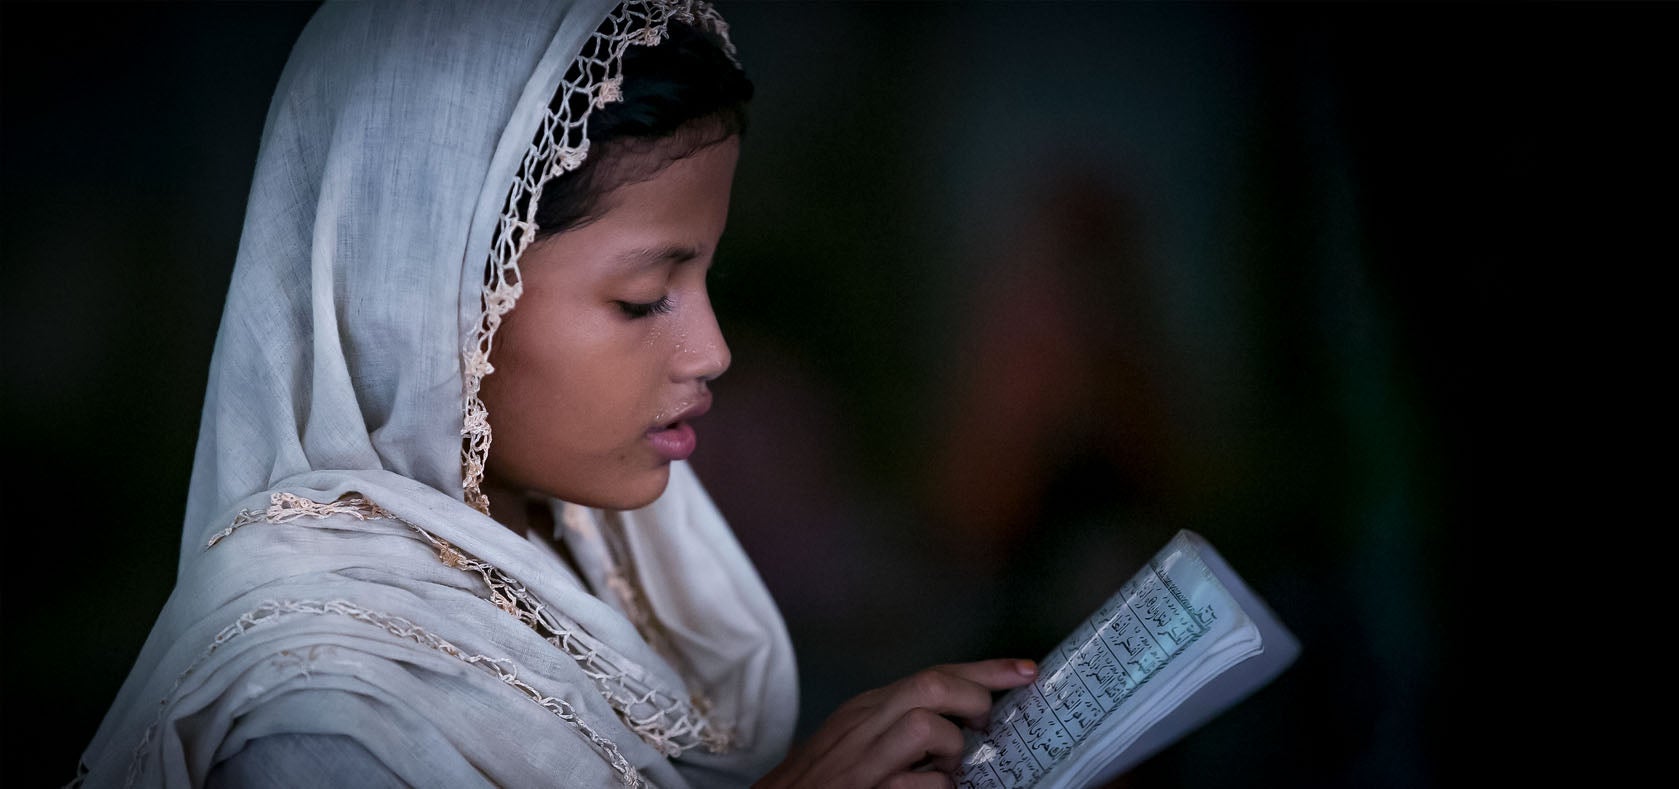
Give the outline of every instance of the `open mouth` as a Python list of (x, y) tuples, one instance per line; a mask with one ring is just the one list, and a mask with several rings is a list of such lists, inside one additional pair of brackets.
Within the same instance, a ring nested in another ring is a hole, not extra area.
[(655, 452), (667, 461), (686, 460), (694, 451), (697, 444), (697, 437), (692, 427), (681, 419), (649, 431), (648, 438)]
[(666, 461), (685, 460), (695, 451), (697, 439), (691, 420), (704, 415), (711, 407), (711, 396), (702, 392), (694, 399), (687, 401), (674, 410), (659, 414), (660, 418), (671, 416), (676, 417), (657, 424), (648, 430), (647, 438), (655, 452)]

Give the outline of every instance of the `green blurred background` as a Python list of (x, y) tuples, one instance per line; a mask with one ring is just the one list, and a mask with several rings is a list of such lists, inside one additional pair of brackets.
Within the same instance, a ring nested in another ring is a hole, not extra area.
[[(1043, 654), (1181, 527), (1206, 535), (1303, 641), (1302, 658), (1276, 682), (1123, 778), (1117, 786), (1425, 786), (1465, 779), (1487, 720), (1472, 634), (1485, 623), (1471, 564), (1492, 538), (1493, 424), (1516, 285), (1617, 250), (1611, 226), (1653, 210), (1627, 197), (1654, 131), (1642, 121), (1666, 76), (1672, 4), (728, 3), (721, 4), (758, 91), (713, 295), (735, 355), (694, 462), (780, 602), (800, 655), (804, 734), (841, 700), (935, 662)], [(269, 92), (312, 3), (4, 4), (0, 171), (4, 186), (4, 412), (10, 417), (4, 660), (5, 776), (53, 786), (67, 780), (169, 591), (204, 381)]]

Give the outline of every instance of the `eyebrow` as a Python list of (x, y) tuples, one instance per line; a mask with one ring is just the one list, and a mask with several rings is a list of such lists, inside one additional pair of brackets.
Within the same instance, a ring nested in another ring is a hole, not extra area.
[(626, 267), (641, 268), (664, 263), (683, 263), (700, 257), (700, 250), (695, 246), (674, 244), (665, 246), (640, 248), (630, 250), (617, 256), (616, 261)]

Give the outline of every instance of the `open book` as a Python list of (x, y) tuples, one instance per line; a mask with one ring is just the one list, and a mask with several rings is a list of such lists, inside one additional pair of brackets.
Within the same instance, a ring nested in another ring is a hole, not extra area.
[(988, 729), (970, 736), (956, 782), (960, 789), (1081, 789), (1106, 783), (1266, 684), (1293, 661), (1300, 649), (1297, 640), (1201, 536), (1184, 529), (1041, 662), (1037, 680), (1007, 693), (994, 705)]

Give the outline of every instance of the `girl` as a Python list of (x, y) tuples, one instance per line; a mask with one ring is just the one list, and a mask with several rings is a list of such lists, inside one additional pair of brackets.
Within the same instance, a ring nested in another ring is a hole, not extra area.
[(1029, 662), (997, 660), (937, 667), (851, 700), (788, 756), (797, 698), (791, 649), (776, 607), (687, 464), (713, 381), (730, 363), (704, 284), (723, 229), (750, 89), (717, 12), (701, 2), (579, 0), (567, 3), (328, 3), (298, 40), (271, 104), (210, 376), (189, 498), (176, 588), (81, 765), (85, 785), (947, 786), (963, 741), (957, 722), (979, 725), (994, 692), (1030, 681)]

